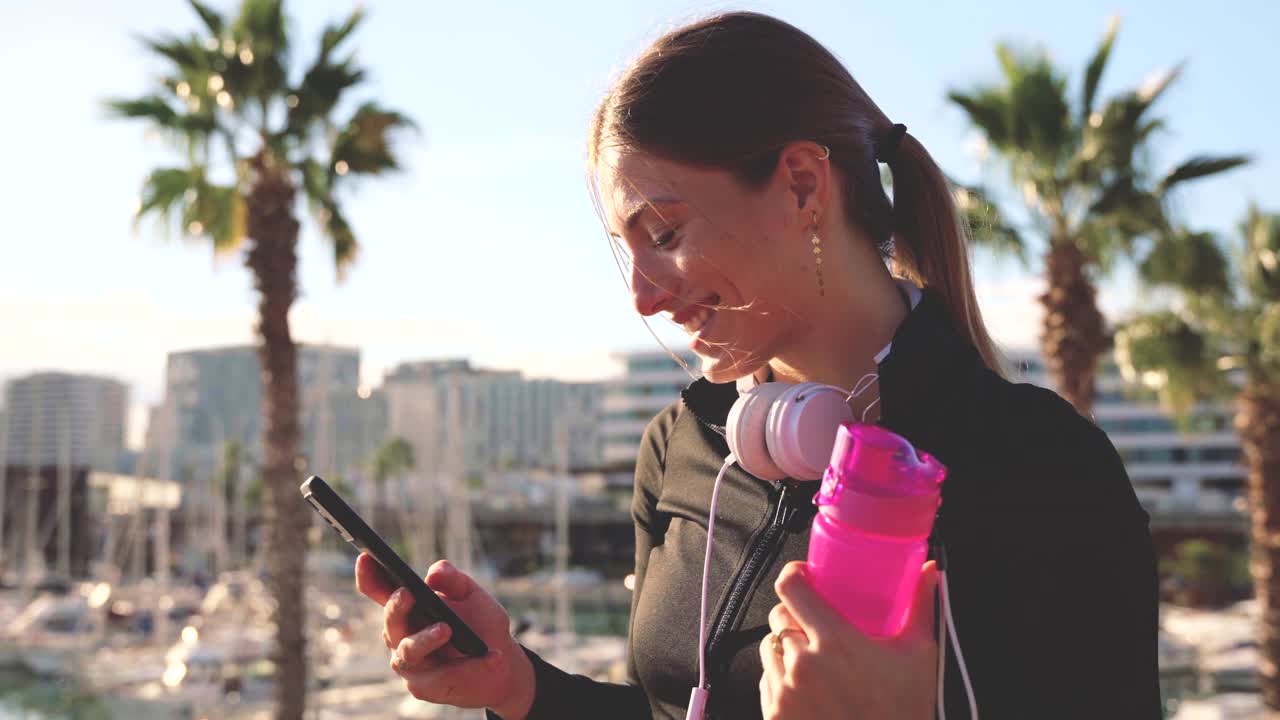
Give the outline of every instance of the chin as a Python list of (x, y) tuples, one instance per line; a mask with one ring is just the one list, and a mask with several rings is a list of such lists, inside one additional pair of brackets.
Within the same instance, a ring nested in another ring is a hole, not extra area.
[(754, 373), (766, 363), (762, 361), (743, 363), (731, 363), (727, 358), (700, 355), (701, 365), (700, 369), (704, 377), (710, 382), (718, 384), (732, 382)]

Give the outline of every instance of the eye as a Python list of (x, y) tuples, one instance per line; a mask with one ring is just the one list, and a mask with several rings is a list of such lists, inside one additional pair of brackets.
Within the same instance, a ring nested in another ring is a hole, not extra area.
[(670, 229), (663, 232), (653, 239), (652, 246), (656, 248), (670, 248), (675, 242), (676, 229)]

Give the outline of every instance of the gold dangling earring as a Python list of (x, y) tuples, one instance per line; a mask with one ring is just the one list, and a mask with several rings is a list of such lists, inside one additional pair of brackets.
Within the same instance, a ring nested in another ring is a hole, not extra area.
[(813, 232), (811, 239), (817, 278), (817, 282), (820, 296), (825, 296), (824, 277), (823, 279), (822, 268), (823, 260), (822, 256), (821, 239), (818, 233), (818, 220), (816, 211), (812, 212)]

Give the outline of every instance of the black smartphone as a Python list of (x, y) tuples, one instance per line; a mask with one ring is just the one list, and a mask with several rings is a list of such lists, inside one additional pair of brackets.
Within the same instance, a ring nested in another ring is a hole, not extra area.
[(392, 580), (412, 593), (415, 601), (409, 619), (409, 632), (414, 633), (436, 622), (445, 621), (452, 629), (450, 643), (464, 655), (476, 657), (487, 654), (488, 648), (469, 626), (459, 618), (445, 602), (430, 589), (419, 575), (319, 476), (311, 476), (300, 487), (301, 494), (326, 521), (348, 542), (358, 549), (367, 553), (385, 569)]

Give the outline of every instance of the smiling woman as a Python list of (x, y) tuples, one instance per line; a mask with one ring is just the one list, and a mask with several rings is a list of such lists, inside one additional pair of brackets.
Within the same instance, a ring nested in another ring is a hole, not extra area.
[[(458, 659), (447, 653), (445, 633), (405, 633), (406, 599), (392, 597), (364, 558), (356, 575), (363, 591), (386, 604), (385, 638), (410, 691), (423, 700), (490, 709), (503, 718), (838, 718), (923, 720), (931, 716), (1007, 718), (1161, 717), (1156, 667), (1155, 565), (1146, 520), (1114, 449), (1101, 431), (1053, 393), (1005, 381), (973, 295), (966, 236), (947, 181), (922, 145), (878, 108), (832, 54), (806, 34), (779, 20), (753, 13), (726, 13), (680, 28), (660, 38), (623, 73), (598, 108), (588, 136), (589, 168), (600, 214), (626, 267), (634, 308), (642, 317), (663, 314), (688, 334), (704, 375), (650, 423), (639, 448), (632, 512), (637, 532), (627, 682), (604, 684), (559, 670), (510, 639), (508, 614), (471, 579), (442, 561), (426, 578), (494, 650), (486, 658)], [(807, 582), (806, 557), (820, 467), (783, 462), (786, 445), (774, 441), (787, 425), (814, 446), (835, 441), (835, 426), (781, 419), (803, 403), (804, 381), (843, 391), (828, 406), (883, 425), (949, 468), (933, 542), (935, 557), (949, 564), (944, 601), (950, 640), (935, 641), (933, 561), (920, 568), (910, 629), (895, 637), (870, 637), (841, 619)], [(747, 446), (772, 456), (778, 472), (736, 450)], [(757, 434), (731, 418), (768, 415)], [(892, 174), (892, 201), (881, 185), (881, 166)], [(966, 674), (954, 660), (961, 636)]]

